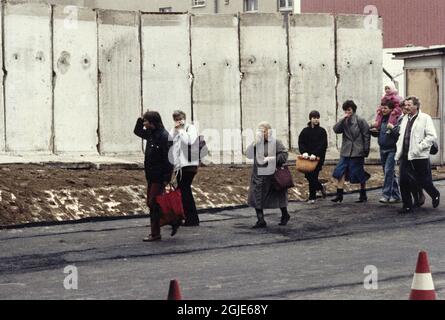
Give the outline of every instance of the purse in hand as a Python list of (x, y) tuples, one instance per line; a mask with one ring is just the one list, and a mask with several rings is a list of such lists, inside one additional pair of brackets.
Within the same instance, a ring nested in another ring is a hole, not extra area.
[(283, 166), (277, 168), (274, 174), (272, 184), (275, 190), (280, 191), (290, 188), (294, 187), (295, 186), (293, 180), (292, 175), (288, 167), (289, 166)]
[(296, 168), (299, 172), (304, 173), (309, 173), (314, 171), (317, 167), (319, 163), (320, 159), (318, 156), (315, 160), (305, 159), (302, 155), (298, 156), (296, 163)]
[(431, 145), (430, 154), (432, 155), (436, 155), (438, 153), (439, 149), (438, 144), (435, 142), (434, 141), (432, 147)]
[(184, 209), (182, 203), (182, 194), (179, 188), (174, 188), (170, 183), (170, 191), (156, 197), (156, 201), (160, 208), (161, 214), (160, 222), (160, 226), (170, 225), (174, 225), (183, 220), (185, 220), (185, 214)]

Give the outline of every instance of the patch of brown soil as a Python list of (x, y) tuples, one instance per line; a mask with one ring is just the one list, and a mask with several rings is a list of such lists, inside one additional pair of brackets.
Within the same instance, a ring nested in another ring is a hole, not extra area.
[[(74, 212), (88, 212), (80, 214), (90, 217), (97, 216), (140, 214), (134, 209), (145, 207), (145, 177), (142, 169), (105, 169), (101, 170), (93, 169), (62, 169), (53, 167), (34, 165), (2, 165), (0, 169), (0, 225), (7, 225), (30, 222), (43, 221), (53, 221), (79, 218)], [(198, 208), (214, 207), (241, 204), (246, 202), (251, 170), (250, 166), (233, 166), (213, 165), (200, 168), (193, 185)], [(309, 185), (302, 174), (292, 170), (296, 186), (290, 193), (290, 200), (306, 200)], [(383, 176), (381, 166), (371, 166), (365, 168), (371, 175), (368, 185), (369, 188), (382, 186)], [(325, 166), (320, 175), (321, 182), (326, 183), (328, 192), (336, 192), (335, 180), (331, 176), (334, 166)], [(445, 178), (445, 169), (433, 170), (434, 178)], [(346, 185), (346, 191), (358, 189), (359, 185)], [(63, 206), (65, 210), (61, 216), (55, 208), (59, 209)]]

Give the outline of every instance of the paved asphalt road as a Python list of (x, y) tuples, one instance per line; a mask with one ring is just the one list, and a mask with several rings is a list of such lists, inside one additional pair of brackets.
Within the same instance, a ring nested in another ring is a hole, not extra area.
[[(401, 216), (395, 212), (400, 205), (386, 206), (378, 203), (379, 191), (370, 192), (370, 201), (365, 204), (354, 204), (357, 194), (346, 196), (343, 204), (337, 205), (323, 199), (313, 206), (303, 203), (292, 203), (289, 207), (292, 218), (287, 227), (278, 227), (279, 215), (277, 210), (267, 211), (268, 229), (255, 231), (249, 227), (256, 221), (250, 208), (201, 215), (202, 225), (196, 228), (181, 228), (175, 237), (170, 237), (168, 228), (163, 228), (163, 242), (145, 243), (140, 241), (147, 231), (147, 219), (136, 219), (57, 226), (6, 230), (0, 231), (0, 299), (166, 299), (170, 279), (178, 279), (185, 299), (407, 299), (419, 250), (427, 250), (439, 299), (445, 297), (445, 203), (433, 211), (429, 197), (425, 206), (414, 214)], [(378, 290), (365, 290), (363, 283), (365, 277), (364, 270), (369, 264), (378, 268)], [(78, 274), (78, 290), (64, 289), (64, 267), (76, 265)], [(440, 191), (445, 195), (445, 182), (439, 182)]]

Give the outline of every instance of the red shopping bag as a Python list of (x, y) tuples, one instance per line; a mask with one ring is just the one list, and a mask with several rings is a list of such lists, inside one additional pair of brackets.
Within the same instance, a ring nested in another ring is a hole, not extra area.
[(183, 220), (185, 220), (185, 215), (182, 203), (182, 195), (180, 189), (177, 189), (170, 185), (170, 191), (156, 197), (156, 200), (160, 208), (161, 213), (160, 224), (161, 227), (167, 225), (174, 225)]

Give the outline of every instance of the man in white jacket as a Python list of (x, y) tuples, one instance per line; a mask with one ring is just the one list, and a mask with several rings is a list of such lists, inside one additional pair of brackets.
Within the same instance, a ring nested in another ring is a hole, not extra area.
[(198, 171), (199, 159), (199, 142), (197, 128), (191, 124), (186, 124), (186, 114), (182, 111), (178, 110), (173, 112), (173, 118), (175, 125), (170, 134), (173, 139), (173, 143), (172, 150), (174, 170), (176, 176), (179, 189), (181, 190), (183, 203), (186, 219), (184, 226), (198, 226), (200, 221), (197, 212), (196, 206), (192, 192), (191, 186), (194, 178)]
[(437, 139), (436, 131), (432, 120), (430, 116), (420, 111), (420, 100), (416, 97), (408, 97), (405, 101), (405, 107), (409, 109), (409, 113), (403, 118), (399, 126), (399, 137), (397, 143), (397, 150), (395, 159), (400, 161), (400, 186), (403, 204), (403, 208), (398, 213), (408, 213), (413, 211), (413, 204), (411, 192), (413, 181), (428, 193), (432, 200), (432, 206), (436, 209), (440, 202), (440, 194), (433, 184), (431, 171), (430, 156), (430, 148)]

